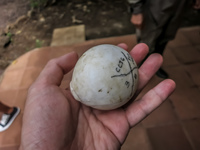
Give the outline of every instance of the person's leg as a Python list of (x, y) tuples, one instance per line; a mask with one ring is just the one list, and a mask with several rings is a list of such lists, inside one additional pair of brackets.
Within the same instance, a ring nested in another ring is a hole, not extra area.
[[(163, 55), (163, 53), (167, 44), (170, 40), (174, 39), (177, 31), (180, 25), (185, 8), (186, 10), (187, 5), (187, 1), (183, 0), (179, 5), (176, 9), (172, 10), (173, 13), (172, 14), (168, 16), (168, 18), (165, 23), (162, 27), (162, 31), (160, 35), (158, 37), (156, 41), (155, 48), (155, 52), (160, 54)], [(163, 78), (168, 78), (168, 75), (161, 67), (156, 74), (160, 77)]]
[(137, 28), (136, 27), (136, 31), (137, 43), (141, 43), (141, 30)]
[[(156, 41), (155, 47), (155, 51), (153, 52), (158, 53), (163, 56), (163, 53), (165, 49), (168, 42), (168, 40), (165, 35), (166, 28), (168, 25), (168, 24), (167, 22), (165, 26), (163, 26), (163, 30), (162, 32)], [(164, 79), (168, 78), (168, 76), (167, 72), (166, 72), (161, 68), (157, 71), (156, 75), (161, 78), (165, 78)], [(168, 22), (170, 22), (169, 20)]]
[[(155, 47), (156, 51), (156, 53), (158, 53), (162, 55), (163, 55), (163, 53), (168, 42), (165, 42), (161, 44), (157, 44)], [(168, 78), (168, 76), (167, 72), (166, 72), (161, 68), (157, 71), (156, 75), (161, 78), (165, 78), (164, 79)]]

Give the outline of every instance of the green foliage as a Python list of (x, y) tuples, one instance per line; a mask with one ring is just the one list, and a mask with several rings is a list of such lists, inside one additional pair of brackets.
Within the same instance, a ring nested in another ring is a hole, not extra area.
[(43, 42), (38, 39), (36, 39), (36, 48), (41, 48), (43, 43)]
[(6, 35), (9, 39), (9, 41), (12, 41), (13, 34), (11, 32), (7, 32), (9, 33), (6, 33)]
[(47, 4), (48, 0), (30, 0), (30, 2), (31, 8), (36, 9), (34, 8), (39, 8), (43, 7)]

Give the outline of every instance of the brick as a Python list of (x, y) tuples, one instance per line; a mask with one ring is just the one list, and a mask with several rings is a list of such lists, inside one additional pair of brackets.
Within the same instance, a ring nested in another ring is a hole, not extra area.
[(0, 101), (7, 105), (11, 107), (14, 106), (15, 99), (17, 96), (18, 90), (16, 89), (13, 89), (9, 90), (0, 90)]
[(14, 70), (21, 69), (25, 67), (26, 67), (27, 64), (29, 60), (30, 52), (29, 52), (27, 53), (26, 53), (21, 56), (13, 61), (6, 69), (6, 71)]
[(177, 59), (177, 60), (183, 64), (191, 63), (200, 61), (200, 53), (195, 47), (191, 45), (192, 46), (177, 47), (172, 49), (172, 51)]
[(175, 110), (179, 118), (183, 119), (181, 120), (195, 118), (200, 116), (200, 100), (199, 102), (200, 93), (198, 88), (189, 75), (185, 70), (184, 66), (177, 66), (175, 67), (165, 68), (166, 70), (169, 74), (170, 78), (174, 80), (176, 83), (176, 89), (175, 91), (170, 97), (175, 108)]
[(174, 108), (178, 116), (181, 120), (192, 119), (196, 118), (200, 118), (200, 108), (200, 93), (198, 88), (197, 87), (191, 88), (188, 87), (188, 89), (184, 88), (185, 89), (176, 89), (176, 91), (171, 95), (170, 99), (171, 99), (173, 104), (175, 108)]
[(104, 38), (95, 40), (91, 40), (96, 44), (94, 45), (103, 44), (110, 44), (117, 45), (121, 43), (124, 43), (128, 45), (128, 51), (130, 51), (137, 43), (137, 39), (135, 34), (130, 34), (132, 35), (127, 35), (114, 37)]
[(57, 46), (66, 45), (70, 45), (83, 42), (85, 41), (85, 26), (83, 25), (76, 25), (78, 26), (73, 26), (62, 28), (58, 28), (53, 31), (53, 36), (51, 44), (51, 46)]
[(32, 83), (36, 80), (42, 70), (42, 68), (33, 67), (29, 67), (25, 69), (24, 72), (23, 76), (19, 78), (23, 78), (22, 79), (19, 86), (21, 88), (28, 89)]
[(13, 69), (11, 70), (7, 70), (5, 71), (0, 85), (0, 89), (3, 90), (17, 89), (20, 88), (20, 83), (22, 79), (24, 71), (23, 69), (19, 70), (17, 69)]
[(189, 137), (191, 140), (193, 146), (195, 150), (199, 150), (200, 148), (200, 129), (199, 131), (200, 123), (200, 117), (199, 119), (193, 120), (188, 120), (183, 122), (183, 124)]
[(181, 31), (189, 40), (192, 44), (193, 45), (195, 45), (200, 44), (200, 27), (198, 26), (194, 27), (192, 27), (182, 28)]
[(19, 91), (18, 89), (17, 95), (13, 103), (13, 106), (16, 106), (20, 108), (22, 113), (23, 112), (24, 112), (25, 105), (27, 97), (28, 89), (20, 89)]
[(178, 124), (171, 124), (173, 125), (159, 126), (161, 127), (148, 128), (147, 131), (148, 134), (154, 150), (192, 150), (192, 148), (185, 135), (180, 125)]
[(166, 48), (164, 52), (163, 59), (164, 59), (163, 64), (163, 66), (169, 66), (180, 65), (181, 64), (177, 59), (172, 51), (173, 50), (167, 47)]
[(1, 147), (2, 150), (19, 150), (19, 145), (13, 146), (12, 144), (11, 146), (7, 146), (3, 147), (5, 146)]
[(0, 133), (0, 145), (2, 146), (6, 146), (19, 145), (21, 141), (21, 134), (22, 118), (23, 114), (21, 112), (16, 118), (9, 128), (3, 132)]
[(128, 51), (129, 51), (137, 44), (136, 40), (136, 36), (131, 34), (132, 35), (127, 35), (115, 37), (111, 37), (99, 39), (86, 41), (82, 43), (77, 43), (76, 45), (62, 46), (48, 48), (50, 51), (50, 58), (53, 58), (58, 57), (65, 54), (70, 52), (73, 51), (77, 52), (79, 56), (80, 57), (85, 51), (94, 46), (102, 44), (111, 44), (116, 45), (120, 43), (124, 43), (128, 45)]
[(175, 39), (169, 42), (168, 45), (170, 48), (182, 47), (187, 46), (192, 44), (187, 37), (183, 34), (181, 29), (179, 29), (175, 37)]
[(76, 51), (75, 47), (77, 46), (60, 46), (58, 47), (53, 47), (49, 50), (50, 56), (49, 60), (50, 59), (51, 59), (59, 57), (64, 55), (73, 51)]
[(166, 67), (162, 68), (166, 70), (165, 71), (169, 74), (169, 78), (173, 79), (176, 83), (176, 89), (180, 89), (180, 90), (185, 88), (187, 89), (193, 87), (197, 86), (196, 85), (191, 78), (185, 69), (185, 67), (183, 66), (174, 66), (172, 67)]
[(27, 65), (29, 67), (35, 66), (33, 67), (38, 67), (43, 68), (49, 60), (51, 51), (51, 48), (37, 48), (39, 49), (35, 49), (31, 51), (29, 51), (29, 56), (30, 54)]
[(187, 72), (190, 76), (195, 84), (198, 86), (200, 86), (200, 61), (199, 63), (195, 63), (188, 65), (185, 66), (185, 68)]
[(165, 101), (160, 107), (159, 107), (146, 118), (142, 121), (142, 123), (144, 127), (154, 127), (167, 124), (171, 124), (176, 122), (178, 121), (176, 115), (174, 111), (171, 103), (170, 100)]
[(137, 125), (138, 126), (136, 126), (131, 129), (125, 142), (121, 148), (121, 150), (153, 150), (147, 135), (146, 130), (146, 129), (142, 127)]

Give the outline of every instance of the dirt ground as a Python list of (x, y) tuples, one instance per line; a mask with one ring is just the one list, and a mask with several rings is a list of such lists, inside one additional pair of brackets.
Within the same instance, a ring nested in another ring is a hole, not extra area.
[[(46, 6), (40, 9), (32, 9), (31, 0), (1, 0), (0, 5), (0, 64), (0, 69), (2, 70), (6, 68), (12, 61), (21, 55), (37, 47), (49, 46), (51, 42), (53, 30), (56, 28), (60, 28), (75, 25), (84, 24), (86, 29), (86, 38), (87, 40), (105, 37), (123, 35), (127, 34), (131, 34), (135, 32), (134, 26), (130, 22), (130, 13), (128, 12), (126, 0), (67, 0), (57, 0), (56, 3)], [(190, 9), (184, 19), (182, 26), (187, 26), (200, 25), (200, 13), (196, 11)]]

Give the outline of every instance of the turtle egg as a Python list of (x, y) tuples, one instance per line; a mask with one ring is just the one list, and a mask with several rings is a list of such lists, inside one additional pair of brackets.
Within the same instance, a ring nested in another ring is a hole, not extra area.
[(97, 109), (104, 110), (109, 110), (117, 108), (123, 105), (129, 101), (132, 97), (137, 89), (138, 79), (138, 70), (137, 66), (135, 62), (128, 52), (121, 48), (117, 46), (106, 44), (93, 47), (85, 52), (79, 59), (74, 69), (72, 79), (70, 83), (70, 88), (71, 92), (75, 99), (86, 105)]

